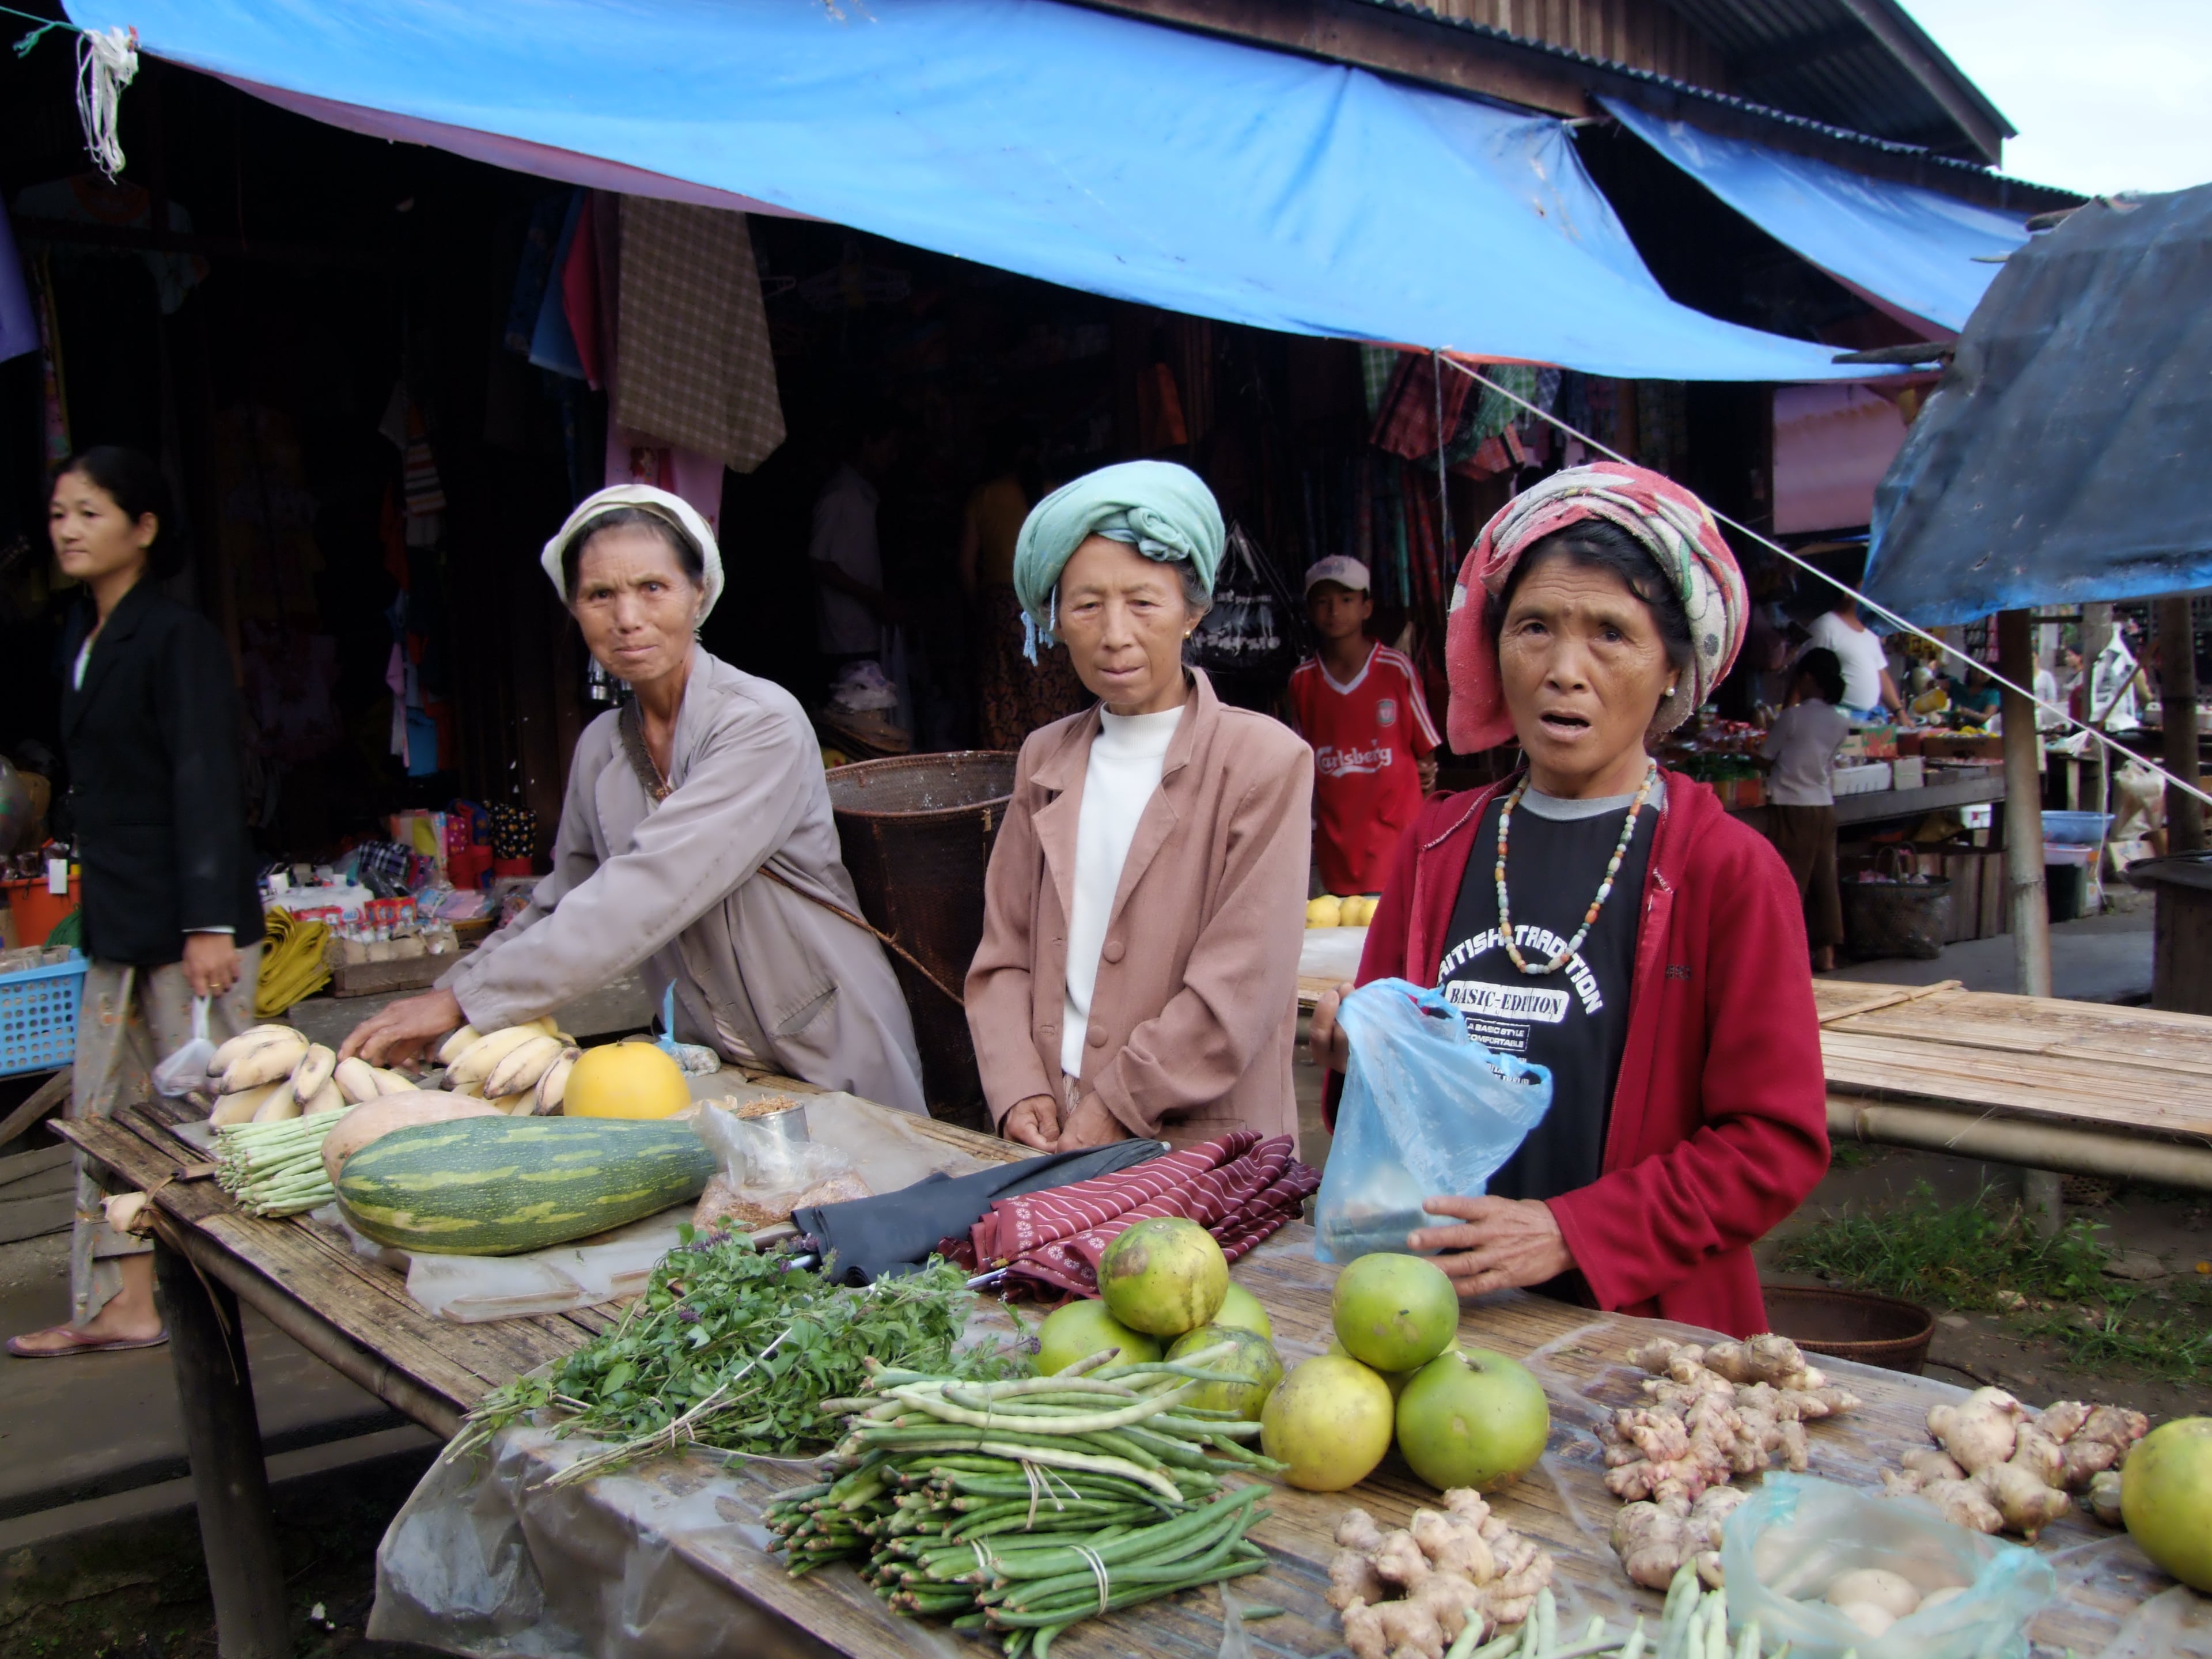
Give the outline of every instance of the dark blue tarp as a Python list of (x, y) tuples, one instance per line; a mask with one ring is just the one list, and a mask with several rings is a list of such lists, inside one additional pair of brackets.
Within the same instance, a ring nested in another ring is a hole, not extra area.
[(1817, 159), (1784, 153), (1659, 118), (1608, 97), (1600, 100), (1624, 126), (1766, 233), (1884, 308), (1932, 325), (1948, 334), (1960, 330), (1998, 268), (1977, 258), (2003, 257), (2027, 241), (2023, 217), (1965, 202), (1929, 189), (1866, 176)]
[(1923, 626), (1969, 621), (2004, 609), (2133, 598), (2212, 585), (2212, 185), (2124, 203), (2091, 202), (2010, 258), (1967, 325), (1953, 363), (1877, 491), (1867, 591), (1873, 599)]
[(1043, 0), (68, 0), (78, 24), (135, 26), (148, 52), (301, 100), (327, 100), (331, 118), (369, 130), (374, 116), (466, 153), (512, 155), (514, 143), (556, 152), (546, 170), (566, 178), (580, 155), (681, 181), (1075, 288), (1241, 324), (1537, 361), (1624, 377), (1767, 380), (1869, 378), (1817, 346), (1728, 324), (1672, 302), (1659, 288), (1582, 169), (1560, 123), (1399, 85), (1366, 72)]

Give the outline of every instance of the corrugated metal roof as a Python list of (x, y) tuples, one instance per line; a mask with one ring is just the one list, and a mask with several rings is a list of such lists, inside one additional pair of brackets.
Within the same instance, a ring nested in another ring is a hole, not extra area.
[(1712, 98), (1746, 112), (1795, 119), (1832, 133), (1983, 167), (1996, 162), (2002, 139), (2014, 134), (2010, 123), (1893, 0), (1645, 0), (1670, 6), (1714, 46), (1727, 64), (1728, 91), (1693, 84), (1553, 43), (1443, 14), (1413, 0), (1364, 0), (1382, 9), (1407, 14), (1682, 93)]
[(1729, 65), (1729, 90), (1752, 101), (1864, 134), (1948, 153), (1984, 155), (1987, 138), (2012, 136), (2010, 123), (1893, 0), (1667, 0), (1668, 3), (1717, 46)]

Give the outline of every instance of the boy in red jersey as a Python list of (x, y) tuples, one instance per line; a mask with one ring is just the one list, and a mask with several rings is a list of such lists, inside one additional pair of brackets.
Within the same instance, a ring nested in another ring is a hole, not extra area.
[(1316, 854), (1325, 887), (1335, 895), (1374, 894), (1382, 888), (1401, 830), (1413, 822), (1423, 796), (1435, 784), (1438, 735), (1420, 689), (1418, 670), (1402, 653), (1365, 638), (1364, 627), (1372, 612), (1369, 572), (1361, 561), (1335, 555), (1316, 562), (1305, 574), (1309, 618), (1321, 641), (1319, 652), (1293, 672), (1289, 688), (1295, 725), (1316, 751)]

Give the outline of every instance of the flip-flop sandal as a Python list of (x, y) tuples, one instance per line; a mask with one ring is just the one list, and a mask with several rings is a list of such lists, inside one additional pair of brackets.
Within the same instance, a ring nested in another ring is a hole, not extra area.
[(166, 1345), (169, 1339), (165, 1329), (152, 1339), (137, 1339), (82, 1340), (73, 1337), (70, 1346), (58, 1348), (28, 1348), (20, 1346), (26, 1337), (11, 1337), (6, 1343), (7, 1352), (13, 1357), (28, 1358), (57, 1358), (97, 1352), (120, 1352), (151, 1348)]

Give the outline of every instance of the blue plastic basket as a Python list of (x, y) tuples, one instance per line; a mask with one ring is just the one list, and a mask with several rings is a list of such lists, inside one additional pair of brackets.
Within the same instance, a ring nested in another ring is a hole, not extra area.
[(2112, 820), (2112, 815), (2094, 811), (2045, 810), (2042, 813), (2045, 839), (2047, 843), (2095, 846), (2102, 841)]
[(73, 1062), (78, 1012), (88, 962), (79, 954), (68, 962), (0, 975), (0, 1076), (69, 1066)]

